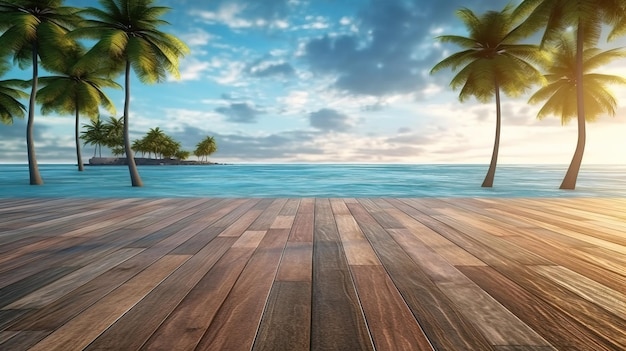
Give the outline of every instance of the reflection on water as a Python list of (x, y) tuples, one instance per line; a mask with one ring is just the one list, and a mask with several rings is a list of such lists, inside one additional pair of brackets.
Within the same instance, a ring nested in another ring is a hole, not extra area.
[(497, 171), (493, 189), (479, 187), (487, 170), (487, 165), (443, 165), (351, 164), (347, 165), (309, 164), (256, 165), (177, 166), (144, 166), (138, 168), (146, 186), (139, 188), (131, 188), (127, 166), (91, 166), (80, 174), (73, 165), (39, 165), (45, 185), (41, 186), (28, 186), (28, 165), (0, 165), (0, 197), (7, 197), (554, 197), (587, 196), (620, 197), (626, 196), (626, 166), (583, 166), (579, 175), (576, 191), (558, 190), (568, 165), (499, 165)]

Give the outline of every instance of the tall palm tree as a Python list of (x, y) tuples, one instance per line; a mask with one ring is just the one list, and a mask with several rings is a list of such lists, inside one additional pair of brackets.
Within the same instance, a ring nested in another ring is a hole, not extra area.
[(487, 187), (492, 187), (496, 169), (500, 138), (501, 120), (501, 112), (500, 91), (509, 96), (519, 96), (535, 84), (543, 81), (542, 75), (532, 63), (542, 62), (543, 57), (537, 45), (522, 44), (518, 43), (530, 33), (519, 27), (514, 27), (519, 21), (515, 15), (511, 6), (506, 6), (501, 12), (489, 11), (479, 17), (466, 7), (457, 11), (458, 17), (462, 20), (469, 32), (469, 36), (447, 35), (438, 37), (439, 42), (452, 43), (464, 48), (459, 52), (455, 53), (436, 64), (431, 70), (431, 74), (450, 67), (453, 71), (459, 70), (450, 83), (453, 90), (461, 89), (458, 99), (462, 102), (472, 96), (482, 102), (489, 102), (495, 95), (496, 111), (496, 125), (494, 145), (490, 165), (482, 186)]
[(79, 121), (81, 113), (93, 119), (99, 117), (99, 106), (103, 107), (112, 114), (116, 114), (114, 104), (103, 91), (104, 88), (122, 88), (119, 84), (105, 76), (110, 73), (110, 68), (101, 66), (98, 61), (85, 64), (79, 61), (85, 59), (83, 49), (77, 46), (73, 51), (73, 55), (56, 70), (59, 74), (38, 79), (43, 86), (38, 92), (37, 99), (41, 106), (41, 110), (44, 115), (54, 111), (61, 114), (70, 113), (75, 114), (75, 136), (77, 163), (79, 172), (84, 170), (80, 147)]
[[(28, 94), (16, 88), (22, 87), (24, 83), (22, 80), (17, 80), (14, 79), (10, 80), (0, 80), (0, 122), (8, 125), (13, 123), (13, 117), (24, 118), (26, 107), (18, 100), (28, 98)], [(8, 70), (8, 66), (5, 61), (0, 61), (0, 77)]]
[[(577, 89), (578, 85), (576, 63), (576, 45), (573, 40), (562, 38), (557, 47), (553, 59), (548, 67), (546, 76), (548, 84), (535, 93), (530, 99), (529, 103), (538, 103), (545, 100), (545, 103), (538, 113), (540, 119), (550, 115), (556, 115), (561, 117), (562, 124), (566, 124), (573, 118), (578, 117), (578, 112), (571, 102), (577, 99)], [(608, 84), (626, 84), (626, 79), (618, 76), (592, 73), (593, 70), (615, 59), (626, 57), (626, 51), (621, 49), (602, 51), (596, 47), (583, 50), (583, 85), (584, 107), (584, 114), (587, 121), (592, 121), (601, 114), (615, 115), (615, 111), (617, 107), (617, 100), (607, 88)]]
[(189, 48), (180, 40), (174, 36), (160, 31), (158, 27), (168, 23), (160, 18), (171, 9), (166, 7), (152, 6), (153, 0), (98, 0), (103, 10), (91, 7), (86, 9), (82, 12), (91, 18), (85, 22), (85, 27), (77, 30), (76, 35), (99, 39), (91, 51), (92, 55), (100, 56), (104, 54), (123, 63), (125, 80), (124, 127), (124, 146), (127, 158), (132, 186), (143, 186), (142, 181), (137, 170), (129, 137), (130, 74), (131, 67), (140, 80), (145, 83), (155, 83), (164, 80), (169, 73), (179, 78), (178, 63), (179, 58), (189, 52)]
[(73, 41), (65, 35), (79, 22), (80, 18), (77, 14), (78, 10), (72, 7), (62, 7), (63, 0), (0, 0), (0, 31), (5, 30), (0, 37), (0, 57), (12, 54), (15, 61), (19, 63), (21, 69), (32, 65), (32, 76), (26, 135), (30, 182), (31, 185), (39, 185), (43, 184), (36, 160), (34, 141), (34, 114), (38, 80), (39, 58), (43, 67), (52, 68), (64, 61), (64, 48), (73, 45)]
[(102, 157), (101, 150), (103, 145), (107, 145), (108, 139), (107, 132), (104, 124), (98, 116), (96, 119), (91, 119), (91, 124), (83, 125), (84, 130), (80, 137), (84, 142), (86, 144), (94, 145), (94, 157), (96, 157), (96, 153), (99, 152), (99, 157)]
[(576, 86), (576, 98), (578, 137), (575, 151), (573, 157), (560, 187), (562, 189), (575, 189), (577, 179), (583, 157), (586, 140), (586, 125), (584, 89), (583, 69), (584, 51), (585, 47), (595, 47), (600, 37), (603, 24), (608, 24), (613, 26), (608, 38), (609, 40), (626, 33), (626, 2), (622, 0), (524, 0), (517, 8), (515, 12), (520, 16), (527, 15), (527, 19), (522, 26), (530, 30), (538, 30), (545, 27), (541, 42), (542, 46), (552, 41), (559, 41), (562, 33), (572, 27), (576, 34), (576, 81), (583, 83)]

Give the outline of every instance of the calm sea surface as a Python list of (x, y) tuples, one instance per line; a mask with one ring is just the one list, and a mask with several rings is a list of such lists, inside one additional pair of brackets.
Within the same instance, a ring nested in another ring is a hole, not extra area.
[(103, 198), (134, 197), (560, 197), (581, 196), (626, 197), (626, 165), (596, 166), (583, 166), (579, 175), (576, 191), (558, 190), (568, 165), (499, 165), (497, 171), (493, 189), (480, 188), (488, 165), (444, 165), (298, 164), (259, 164), (199, 166), (140, 166), (139, 170), (145, 186), (141, 188), (131, 188), (127, 166), (90, 166), (80, 174), (73, 165), (44, 165), (39, 166), (45, 184), (41, 186), (28, 186), (28, 165), (0, 165), (0, 197), (80, 197)]

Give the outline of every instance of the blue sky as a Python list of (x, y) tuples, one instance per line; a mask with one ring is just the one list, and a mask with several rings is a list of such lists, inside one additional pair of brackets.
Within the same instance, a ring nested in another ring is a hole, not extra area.
[[(297, 162), (426, 163), (489, 163), (495, 126), (495, 106), (470, 100), (462, 104), (448, 87), (452, 72), (442, 72), (432, 77), (429, 72), (433, 65), (456, 49), (438, 44), (434, 38), (441, 34), (466, 34), (454, 11), (464, 5), (479, 13), (488, 10), (500, 10), (509, 0), (460, 1), (388, 0), (220, 0), (211, 1), (166, 0), (155, 3), (173, 8), (166, 18), (172, 25), (161, 28), (181, 38), (191, 47), (191, 53), (180, 62), (181, 79), (146, 86), (133, 78), (130, 122), (131, 138), (140, 138), (149, 128), (160, 127), (191, 151), (199, 140), (208, 135), (215, 136), (220, 150), (211, 158), (217, 162), (265, 163)], [(527, 105), (528, 95), (517, 99), (503, 98), (503, 124), (499, 163), (569, 163), (576, 144), (576, 123), (561, 127), (558, 117), (536, 120), (537, 106)], [(626, 163), (626, 87), (613, 87), (620, 103), (617, 117), (601, 116), (597, 122), (589, 125), (584, 163)], [(40, 163), (74, 162), (73, 120), (71, 116), (41, 115), (38, 109), (36, 119), (36, 144)], [(18, 121), (12, 126), (0, 126), (0, 163), (26, 163), (25, 121)], [(602, 72), (626, 75), (626, 59), (606, 67)], [(123, 91), (109, 91), (121, 117)], [(28, 77), (29, 71), (13, 70), (3, 78)], [(93, 6), (95, 1), (67, 0), (69, 6)], [(93, 147), (85, 146), (82, 154), (87, 158), (93, 154)], [(622, 39), (603, 46), (611, 48), (626, 44)]]

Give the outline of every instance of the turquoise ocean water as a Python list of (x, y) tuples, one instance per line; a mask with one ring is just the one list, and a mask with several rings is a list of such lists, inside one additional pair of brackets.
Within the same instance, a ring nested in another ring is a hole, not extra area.
[(50, 165), (44, 164), (39, 166), (45, 184), (41, 186), (28, 186), (28, 165), (0, 165), (0, 197), (78, 197), (101, 198), (138, 197), (564, 197), (579, 196), (626, 197), (626, 165), (598, 166), (582, 166), (576, 190), (558, 190), (559, 186), (568, 165), (500, 165), (497, 170), (493, 189), (480, 188), (488, 165), (410, 165), (386, 164), (255, 164), (200, 166), (143, 166), (138, 168), (146, 186), (139, 188), (131, 187), (127, 166), (91, 166), (80, 174), (73, 165)]

